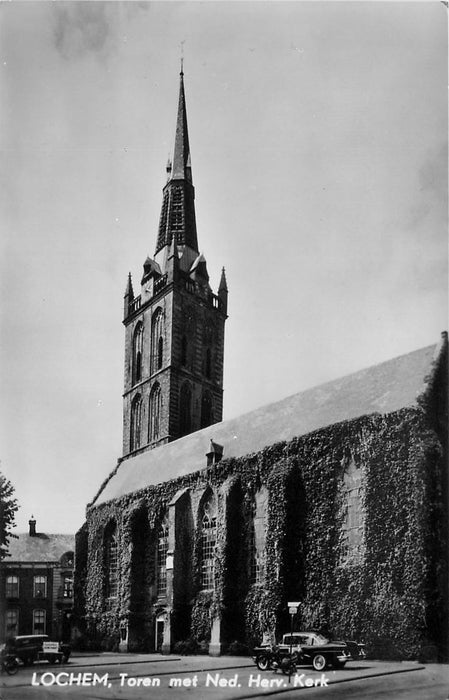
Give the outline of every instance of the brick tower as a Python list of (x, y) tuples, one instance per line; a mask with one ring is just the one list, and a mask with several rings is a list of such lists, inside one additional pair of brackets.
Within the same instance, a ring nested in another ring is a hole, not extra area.
[(167, 182), (163, 190), (163, 199), (154, 259), (148, 258), (144, 261), (140, 295), (135, 297), (130, 273), (124, 297), (125, 352), (123, 423), (123, 456), (157, 446), (222, 420), (224, 327), (227, 316), (227, 285), (223, 268), (217, 295), (211, 291), (205, 258), (198, 248), (194, 199), (185, 99), (183, 71), (181, 69), (178, 109), (173, 160), (167, 164)]

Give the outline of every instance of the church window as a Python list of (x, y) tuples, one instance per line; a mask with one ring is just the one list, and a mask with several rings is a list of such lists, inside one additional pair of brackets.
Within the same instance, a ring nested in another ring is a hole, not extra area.
[(34, 577), (34, 598), (46, 598), (47, 581), (47, 577), (39, 575)]
[(157, 544), (157, 595), (160, 596), (166, 595), (167, 589), (167, 578), (166, 563), (168, 548), (168, 536), (169, 532), (168, 527), (168, 519), (166, 516), (158, 528)]
[(160, 435), (160, 425), (162, 401), (162, 395), (160, 386), (157, 382), (151, 390), (149, 402), (149, 442), (159, 439)]
[(181, 344), (181, 365), (186, 367), (187, 363), (187, 339), (185, 335), (182, 337)]
[(202, 397), (201, 410), (201, 428), (207, 427), (213, 423), (212, 404), (212, 398), (209, 392), (205, 392)]
[(132, 383), (134, 384), (141, 380), (142, 376), (142, 355), (143, 333), (143, 327), (142, 323), (138, 323), (135, 329), (133, 337), (132, 364)]
[(18, 635), (19, 609), (8, 609), (6, 612), (5, 629), (5, 633), (6, 638), (10, 638)]
[(163, 364), (163, 310), (159, 307), (152, 316), (151, 337), (151, 372), (153, 373), (161, 369)]
[(349, 455), (346, 459), (345, 469), (343, 477), (342, 504), (342, 527), (340, 535), (340, 561), (344, 564), (348, 564), (359, 560), (362, 552), (363, 537), (364, 514), (361, 496), (362, 488), (362, 472)]
[(33, 634), (45, 634), (46, 630), (46, 611), (41, 609), (33, 610)]
[(211, 349), (207, 347), (206, 351), (205, 360), (205, 374), (206, 378), (210, 379), (211, 377), (211, 365), (212, 367), (211, 358)]
[(141, 425), (142, 403), (141, 395), (137, 395), (134, 399), (131, 406), (131, 415), (130, 438), (130, 450), (132, 451), (137, 449), (140, 447), (141, 437)]
[(253, 584), (263, 584), (265, 576), (265, 558), (268, 502), (268, 490), (263, 486), (256, 494), (255, 498), (254, 513), (250, 527), (250, 582)]
[(111, 524), (106, 530), (104, 538), (104, 566), (105, 596), (109, 598), (117, 596), (118, 588), (118, 552), (116, 528), (115, 524)]
[(213, 501), (209, 501), (204, 508), (201, 524), (201, 590), (213, 590), (215, 587), (215, 562), (216, 534), (217, 526), (216, 509)]
[(6, 598), (19, 598), (19, 580), (18, 576), (12, 575), (11, 576), (7, 576), (6, 581)]
[(192, 398), (190, 386), (186, 383), (181, 387), (180, 398), (180, 436), (186, 435), (191, 432), (191, 406)]

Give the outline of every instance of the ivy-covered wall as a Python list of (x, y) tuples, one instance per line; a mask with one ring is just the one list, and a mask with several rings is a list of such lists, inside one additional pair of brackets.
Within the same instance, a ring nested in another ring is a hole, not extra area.
[[(447, 608), (445, 592), (447, 538), (445, 498), (447, 491), (444, 445), (430, 423), (428, 407), (407, 408), (387, 416), (373, 415), (331, 426), (285, 443), (275, 444), (254, 455), (223, 461), (213, 467), (154, 486), (88, 510), (87, 525), (88, 537), (78, 537), (78, 561), (86, 563), (77, 570), (78, 581), (83, 583), (84, 609), (88, 633), (106, 647), (117, 647), (121, 624), (140, 626), (140, 647), (150, 649), (154, 643), (154, 619), (160, 610), (169, 610), (172, 622), (172, 644), (191, 637), (206, 649), (214, 622), (219, 619), (222, 648), (236, 640), (251, 646), (268, 636), (277, 636), (289, 630), (288, 599), (302, 601), (295, 627), (327, 630), (337, 637), (364, 639), (372, 656), (415, 659), (426, 647), (428, 653), (446, 655)], [(173, 595), (165, 600), (158, 599), (154, 585), (154, 529), (173, 499), (183, 488), (188, 496), (181, 497), (177, 511)], [(202, 499), (213, 492), (217, 507), (215, 591), (200, 591), (199, 520)], [(263, 484), (268, 490), (265, 580), (260, 584), (250, 583), (250, 526), (255, 495)], [(107, 602), (103, 594), (103, 532), (108, 523), (115, 522), (119, 536), (119, 596)], [(346, 487), (349, 467), (360, 484), (355, 536), (346, 544), (343, 537), (348, 507)], [(143, 540), (132, 525), (139, 511), (139, 533), (148, 528)], [(144, 554), (146, 544), (152, 553)]]

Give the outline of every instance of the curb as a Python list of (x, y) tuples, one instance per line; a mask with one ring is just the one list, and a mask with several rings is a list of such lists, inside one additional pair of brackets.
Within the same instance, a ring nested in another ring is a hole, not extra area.
[[(416, 671), (425, 669), (425, 666), (420, 665), (413, 668), (401, 669), (394, 670), (375, 673), (368, 675), (363, 675), (354, 677), (338, 679), (331, 682), (329, 682), (328, 688), (334, 685), (343, 683), (359, 681), (372, 678)], [(314, 689), (314, 687), (307, 687), (299, 688), (289, 684), (289, 687), (265, 691), (263, 692), (263, 696), (270, 696), (293, 691), (294, 690), (307, 690)], [(257, 698), (258, 696), (251, 694), (243, 694), (245, 695), (234, 696), (232, 700), (247, 700)]]

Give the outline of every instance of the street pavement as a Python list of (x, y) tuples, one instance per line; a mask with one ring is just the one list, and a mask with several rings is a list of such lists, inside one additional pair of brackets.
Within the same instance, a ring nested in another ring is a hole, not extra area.
[(290, 677), (270, 671), (261, 673), (249, 657), (163, 656), (156, 654), (123, 654), (104, 653), (96, 655), (78, 654), (72, 656), (69, 663), (63, 666), (53, 666), (44, 662), (21, 668), (15, 677), (3, 675), (0, 681), (0, 700), (27, 700), (31, 698), (38, 700), (77, 700), (141, 700), (149, 698), (160, 700), (180, 700), (180, 696), (190, 692), (190, 697), (200, 700), (237, 700), (279, 695), (281, 700), (288, 700), (303, 692), (312, 697), (325, 695), (333, 700), (339, 698), (397, 700), (449, 700), (449, 668), (446, 664), (425, 666), (412, 662), (383, 662), (367, 660), (350, 662), (344, 669), (319, 673), (307, 666), (299, 667), (296, 674)]

